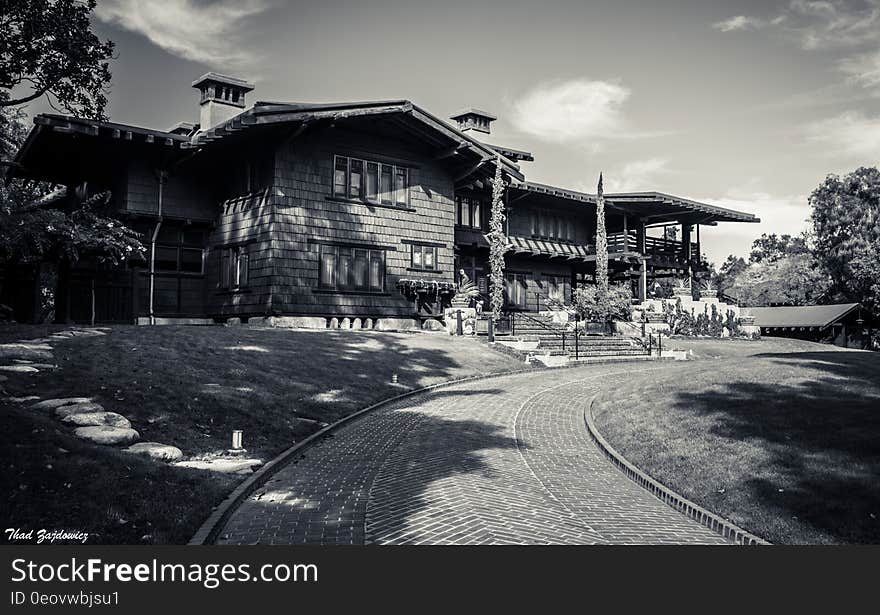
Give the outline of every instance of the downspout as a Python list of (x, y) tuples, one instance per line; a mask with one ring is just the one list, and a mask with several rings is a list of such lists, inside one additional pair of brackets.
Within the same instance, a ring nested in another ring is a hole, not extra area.
[(163, 199), (164, 186), (167, 181), (167, 171), (163, 170), (157, 171), (158, 183), (158, 215), (156, 223), (151, 239), (150, 264), (149, 299), (149, 317), (151, 325), (155, 325), (154, 302), (156, 242), (162, 225)]

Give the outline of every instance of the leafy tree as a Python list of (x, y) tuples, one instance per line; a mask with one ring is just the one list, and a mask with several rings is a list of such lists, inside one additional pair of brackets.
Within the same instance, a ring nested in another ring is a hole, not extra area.
[(0, 101), (0, 107), (15, 107), (47, 95), (52, 107), (56, 105), (70, 114), (103, 120), (107, 101), (105, 91), (111, 77), (108, 60), (112, 57), (114, 47), (112, 41), (102, 42), (91, 30), (90, 15), (96, 5), (96, 0), (0, 0), (0, 89), (11, 93)]
[(711, 280), (719, 292), (729, 294), (728, 291), (734, 284), (737, 277), (748, 268), (748, 263), (741, 257), (733, 255), (729, 255), (726, 260), (720, 267)]
[(797, 305), (809, 305), (822, 301), (827, 295), (831, 286), (831, 279), (810, 253), (783, 256), (774, 261), (764, 260), (750, 265), (736, 276), (728, 294), (735, 296), (742, 304), (755, 306), (766, 305), (772, 303), (785, 303)]
[(815, 237), (815, 250), (817, 257), (829, 273), (833, 282), (833, 290), (843, 299), (862, 303), (876, 314), (880, 314), (880, 302), (876, 292), (877, 280), (876, 260), (880, 250), (880, 170), (874, 167), (861, 167), (843, 177), (831, 174), (814, 190), (809, 199), (812, 210), (811, 218)]
[(793, 236), (786, 234), (779, 236), (775, 234), (764, 234), (753, 242), (749, 260), (750, 263), (770, 262), (774, 262), (787, 255), (805, 254), (809, 252), (805, 236)]

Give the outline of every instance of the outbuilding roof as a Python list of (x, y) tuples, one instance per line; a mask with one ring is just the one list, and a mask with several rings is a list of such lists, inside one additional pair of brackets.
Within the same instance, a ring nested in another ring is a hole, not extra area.
[(858, 303), (837, 304), (806, 306), (794, 306), (760, 307), (748, 308), (755, 319), (755, 325), (767, 328), (792, 327), (814, 327), (825, 328), (840, 320), (858, 308)]

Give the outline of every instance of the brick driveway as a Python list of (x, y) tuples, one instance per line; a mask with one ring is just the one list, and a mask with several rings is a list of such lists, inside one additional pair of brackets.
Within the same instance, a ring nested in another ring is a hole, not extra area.
[(624, 476), (604, 458), (588, 436), (582, 416), (585, 406), (607, 377), (631, 370), (633, 366), (597, 366), (520, 374), (444, 387), (406, 399), (360, 418), (309, 449), (302, 457), (277, 473), (235, 511), (220, 534), (217, 544), (644, 544), (675, 543), (726, 544), (726, 540), (660, 502)]

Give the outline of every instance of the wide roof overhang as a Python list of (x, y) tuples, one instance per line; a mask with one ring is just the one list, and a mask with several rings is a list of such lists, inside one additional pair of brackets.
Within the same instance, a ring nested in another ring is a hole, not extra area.
[[(658, 192), (631, 192), (629, 193), (608, 193), (604, 195), (607, 208), (619, 211), (641, 219), (649, 224), (675, 221), (690, 224), (714, 225), (718, 222), (760, 222), (759, 218), (751, 214)], [(547, 200), (560, 204), (567, 203), (596, 205), (597, 195), (557, 187), (533, 182), (523, 182), (511, 186), (512, 199), (523, 198), (533, 195), (543, 195)]]
[(34, 120), (35, 125), (6, 174), (7, 178), (17, 177), (63, 183), (76, 180), (83, 168), (110, 153), (114, 159), (118, 150), (145, 147), (157, 152), (169, 163), (192, 155), (236, 147), (253, 136), (277, 131), (283, 125), (285, 138), (296, 136), (312, 128), (347, 124), (398, 135), (407, 135), (429, 149), (434, 160), (441, 161), (451, 169), (457, 186), (493, 177), (499, 160), (506, 180), (524, 181), (524, 177), (516, 163), (490, 147), (466, 135), (410, 102), (392, 101), (317, 104), (259, 102), (250, 109), (217, 126), (189, 137), (173, 133), (134, 126), (48, 114), (39, 115)]

